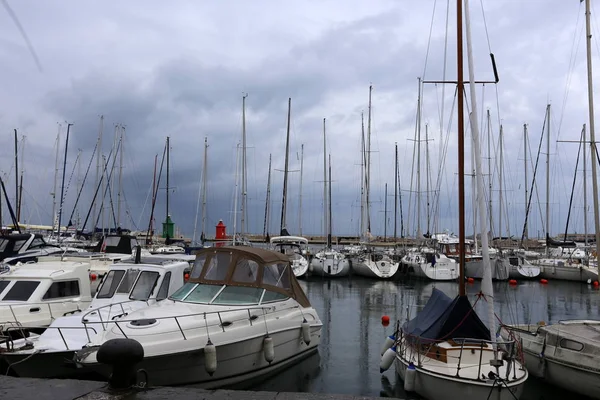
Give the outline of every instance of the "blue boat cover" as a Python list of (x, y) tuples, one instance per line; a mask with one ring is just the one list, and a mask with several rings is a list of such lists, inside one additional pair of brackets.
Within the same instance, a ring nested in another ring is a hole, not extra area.
[(454, 338), (464, 338), (490, 340), (490, 331), (480, 319), (466, 296), (458, 296), (453, 300), (441, 291), (434, 288), (431, 297), (421, 312), (414, 318), (406, 322), (402, 328), (404, 334), (412, 336), (421, 343), (448, 340)]

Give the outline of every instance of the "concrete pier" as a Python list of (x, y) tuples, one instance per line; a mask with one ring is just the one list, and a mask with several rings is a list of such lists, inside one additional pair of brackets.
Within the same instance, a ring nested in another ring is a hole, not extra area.
[(123, 400), (153, 400), (166, 399), (189, 400), (368, 400), (383, 399), (378, 397), (305, 393), (270, 392), (262, 391), (206, 390), (189, 387), (169, 387), (142, 389), (133, 389), (122, 391), (111, 391), (106, 383), (76, 380), (62, 380), (17, 378), (0, 376), (0, 399), (21, 400)]

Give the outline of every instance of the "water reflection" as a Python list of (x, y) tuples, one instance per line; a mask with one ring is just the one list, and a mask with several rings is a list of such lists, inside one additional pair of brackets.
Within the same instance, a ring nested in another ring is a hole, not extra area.
[[(403, 392), (402, 382), (397, 379), (393, 366), (383, 375), (379, 373), (380, 348), (384, 337), (392, 333), (395, 320), (403, 322), (412, 317), (424, 306), (435, 287), (453, 298), (458, 292), (458, 285), (452, 282), (392, 281), (380, 281), (351, 277), (347, 279), (327, 279), (315, 278), (299, 281), (323, 322), (322, 342), (319, 349), (320, 355), (309, 359), (254, 387), (257, 390), (296, 391), (392, 397), (407, 399), (419, 399)], [(576, 283), (550, 281), (546, 286), (533, 281), (511, 286), (506, 282), (494, 282), (496, 315), (505, 323), (535, 323), (539, 321), (550, 323), (563, 319), (584, 318), (598, 318), (600, 310), (600, 292), (589, 286)], [(571, 395), (531, 378), (527, 384), (523, 400), (542, 400), (564, 399)], [(467, 284), (467, 293), (472, 303), (476, 301), (480, 288), (480, 282)], [(483, 322), (487, 322), (487, 310), (484, 299), (480, 299), (475, 306)], [(387, 328), (381, 325), (381, 315), (389, 315), (392, 322)]]

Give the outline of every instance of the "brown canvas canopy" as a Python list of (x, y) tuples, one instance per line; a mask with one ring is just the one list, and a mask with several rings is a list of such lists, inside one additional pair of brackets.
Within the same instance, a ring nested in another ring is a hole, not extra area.
[(188, 282), (196, 283), (252, 287), (265, 289), (274, 292), (278, 292), (294, 299), (303, 307), (310, 307), (310, 303), (294, 275), (288, 257), (283, 254), (265, 249), (242, 246), (223, 246), (203, 249), (197, 253), (195, 263)]

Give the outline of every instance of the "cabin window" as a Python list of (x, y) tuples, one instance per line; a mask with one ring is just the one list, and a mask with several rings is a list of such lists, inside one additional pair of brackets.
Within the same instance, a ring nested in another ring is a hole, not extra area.
[(5, 301), (27, 301), (39, 285), (41, 281), (17, 281), (5, 295), (2, 300)]
[(510, 257), (509, 260), (509, 264), (513, 266), (517, 266), (519, 265), (518, 260), (518, 258), (516, 257)]
[(37, 237), (33, 239), (29, 247), (30, 249), (35, 248), (43, 247), (47, 245), (46, 244), (44, 240), (41, 238)]
[(132, 300), (147, 300), (151, 295), (156, 285), (159, 276), (159, 272), (143, 271), (137, 280), (129, 298)]
[(219, 294), (212, 303), (213, 304), (221, 305), (230, 304), (258, 304), (263, 290), (262, 288), (257, 288), (241, 286), (226, 286)]
[(132, 287), (135, 282), (137, 277), (139, 273), (139, 269), (128, 269), (125, 274), (117, 290), (116, 294), (126, 294), (130, 293)]
[(204, 278), (206, 280), (219, 281), (223, 281), (227, 275), (228, 270), (232, 259), (232, 253), (224, 253), (220, 252), (212, 255), (206, 267), (206, 272)]
[(160, 301), (166, 299), (168, 296), (168, 291), (170, 283), (171, 273), (172, 272), (167, 272), (164, 277), (155, 300)]
[(563, 348), (579, 352), (583, 350), (584, 346), (582, 343), (573, 340), (562, 338), (564, 339), (561, 339), (559, 344), (561, 348)]
[(79, 283), (76, 279), (71, 281), (66, 281), (54, 282), (47, 291), (44, 295), (42, 299), (45, 300), (58, 298), (79, 296), (80, 294)]
[(13, 251), (17, 252), (24, 246), (27, 241), (28, 240), (16, 240), (13, 249)]
[(263, 283), (266, 284), (282, 288), (289, 289), (290, 287), (290, 283), (289, 276), (287, 270), (288, 264), (282, 263), (277, 263), (264, 266)]
[(0, 295), (4, 290), (7, 286), (8, 286), (11, 281), (7, 280), (2, 280), (4, 281), (0, 281)]
[(286, 300), (290, 297), (287, 295), (273, 291), (265, 290), (265, 292), (261, 302), (261, 304), (270, 302)]
[(194, 265), (192, 271), (190, 275), (190, 278), (195, 279), (199, 278), (203, 269), (206, 259), (206, 255), (201, 255), (203, 256), (200, 256), (195, 260)]
[(9, 241), (8, 239), (1, 239), (0, 242), (0, 252), (4, 252), (6, 248)]
[(252, 260), (244, 259), (240, 259), (237, 263), (233, 275), (233, 281), (247, 283), (256, 282), (257, 278), (258, 270), (258, 263)]
[(97, 298), (111, 298), (115, 293), (116, 289), (120, 282), (125, 272), (124, 270), (111, 270), (106, 276), (103, 281), (102, 285), (97, 294)]
[(185, 298), (185, 302), (198, 303), (209, 303), (218, 293), (223, 287), (222, 285), (216, 285), (198, 284), (191, 293), (188, 294)]

